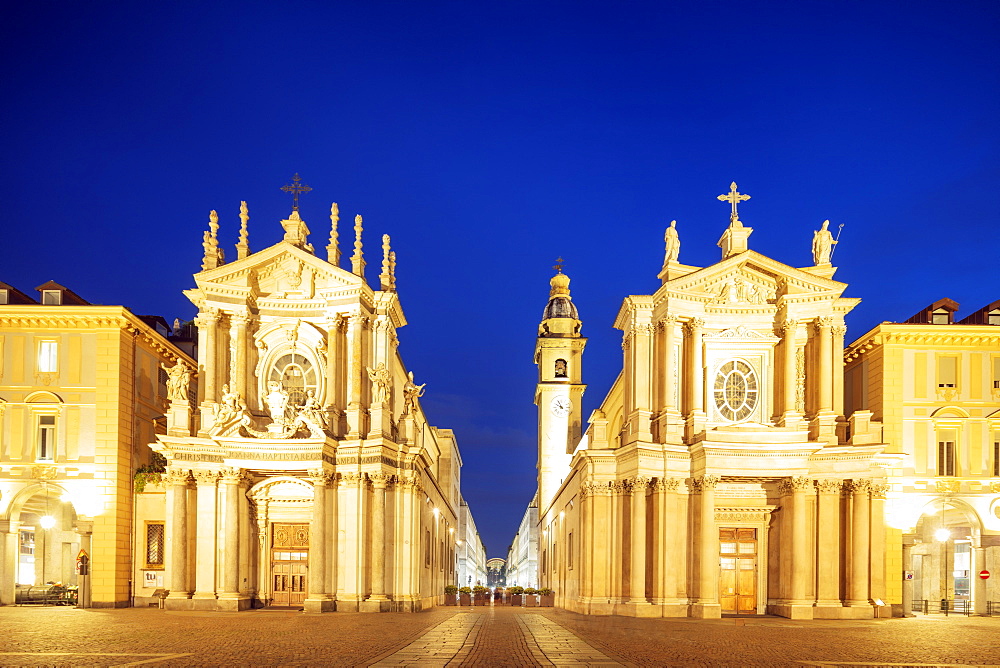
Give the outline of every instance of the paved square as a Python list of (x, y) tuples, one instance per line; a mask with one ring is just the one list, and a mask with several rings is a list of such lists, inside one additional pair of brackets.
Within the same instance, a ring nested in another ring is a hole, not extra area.
[(865, 621), (821, 621), (795, 622), (778, 618), (749, 618), (714, 620), (589, 617), (552, 609), (497, 607), (443, 607), (419, 614), (392, 613), (382, 614), (338, 613), (319, 615), (291, 612), (256, 611), (241, 613), (168, 612), (152, 609), (94, 610), (0, 607), (0, 666), (370, 666), (821, 666), (829, 668), (855, 666), (1000, 666), (1000, 618), (931, 617)]

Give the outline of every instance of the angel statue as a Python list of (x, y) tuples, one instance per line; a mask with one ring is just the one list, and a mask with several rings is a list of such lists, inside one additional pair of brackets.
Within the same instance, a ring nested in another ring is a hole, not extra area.
[(414, 376), (412, 370), (408, 375), (408, 379), (403, 388), (404, 396), (404, 402), (403, 415), (408, 415), (412, 413), (415, 406), (416, 399), (423, 396), (426, 385), (426, 383), (418, 386), (414, 382)]

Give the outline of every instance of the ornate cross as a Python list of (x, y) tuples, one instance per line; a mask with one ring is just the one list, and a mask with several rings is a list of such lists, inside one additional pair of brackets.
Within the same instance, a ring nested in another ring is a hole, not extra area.
[(731, 183), (731, 191), (727, 194), (720, 195), (716, 198), (722, 201), (729, 201), (732, 206), (731, 220), (738, 220), (737, 206), (739, 202), (749, 200), (750, 196), (738, 192), (736, 183), (735, 181)]
[(557, 259), (557, 264), (553, 266), (553, 269), (556, 269), (558, 273), (562, 273), (563, 264), (564, 262), (563, 258), (559, 257)]
[(297, 172), (292, 179), (293, 184), (286, 185), (280, 188), (283, 192), (293, 193), (293, 211), (298, 211), (299, 207), (298, 204), (299, 194), (308, 192), (313, 189), (307, 185), (301, 185), (301, 178)]

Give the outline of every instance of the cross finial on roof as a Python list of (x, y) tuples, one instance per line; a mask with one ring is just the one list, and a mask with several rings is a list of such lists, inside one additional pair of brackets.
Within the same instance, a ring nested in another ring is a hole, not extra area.
[(738, 217), (737, 206), (739, 202), (749, 200), (750, 196), (738, 192), (736, 183), (735, 181), (731, 183), (731, 191), (727, 194), (720, 195), (716, 198), (722, 201), (730, 201), (732, 208), (731, 217), (731, 221), (738, 221)]
[(299, 209), (298, 202), (300, 193), (310, 192), (313, 189), (307, 185), (302, 185), (300, 176), (297, 172), (292, 179), (292, 184), (288, 184), (280, 188), (284, 192), (292, 193), (293, 197), (293, 204), (292, 211), (298, 211)]
[(559, 257), (557, 259), (557, 264), (553, 266), (553, 269), (556, 269), (558, 273), (562, 274), (562, 269), (564, 265), (564, 261), (563, 258)]

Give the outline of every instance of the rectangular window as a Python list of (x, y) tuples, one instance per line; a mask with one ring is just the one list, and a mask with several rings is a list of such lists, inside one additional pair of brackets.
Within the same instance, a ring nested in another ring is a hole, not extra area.
[(42, 305), (61, 305), (62, 292), (59, 290), (42, 290)]
[(9, 289), (0, 289), (0, 304), (5, 305), (9, 303)]
[(39, 342), (38, 349), (37, 371), (42, 372), (58, 372), (58, 342), (51, 340), (44, 340)]
[(938, 388), (955, 388), (957, 385), (957, 374), (958, 358), (954, 356), (941, 356), (937, 358), (937, 364)]
[(993, 477), (1000, 477), (1000, 436), (993, 442), (993, 460), (992, 473)]
[(993, 368), (992, 373), (993, 389), (1000, 389), (1000, 357), (994, 357), (992, 361)]
[(937, 476), (955, 476), (955, 445), (954, 441), (938, 441), (938, 457)]
[(430, 531), (426, 529), (425, 534), (425, 567), (430, 567), (431, 563), (431, 547), (432, 549)]
[(146, 569), (153, 569), (163, 568), (164, 564), (165, 527), (163, 522), (147, 522), (146, 527)]
[(37, 460), (50, 461), (54, 460), (55, 448), (56, 426), (56, 416), (52, 415), (40, 415), (38, 419), (37, 444)]

